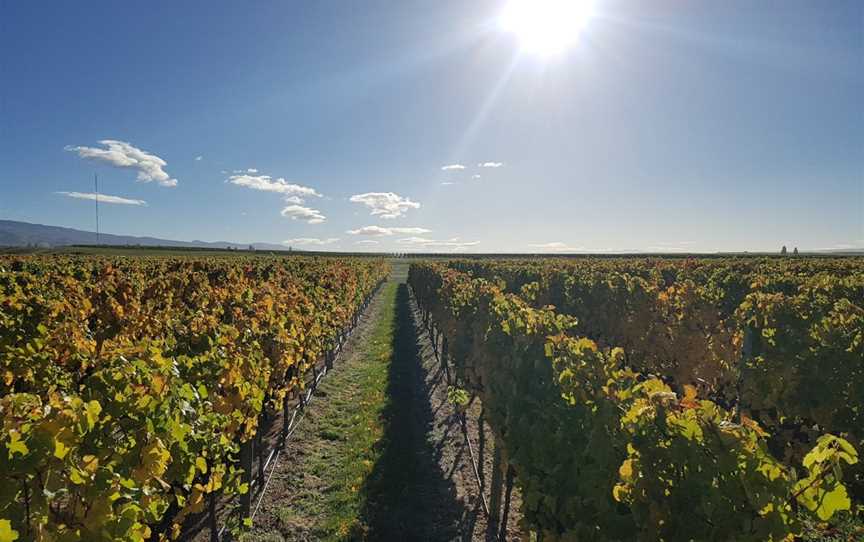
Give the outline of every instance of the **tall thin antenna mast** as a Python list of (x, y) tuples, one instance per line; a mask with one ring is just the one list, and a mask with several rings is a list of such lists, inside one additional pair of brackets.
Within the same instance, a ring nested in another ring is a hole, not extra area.
[(96, 244), (98, 245), (100, 242), (99, 211), (99, 198), (98, 179), (98, 175), (94, 173), (95, 196), (96, 208)]

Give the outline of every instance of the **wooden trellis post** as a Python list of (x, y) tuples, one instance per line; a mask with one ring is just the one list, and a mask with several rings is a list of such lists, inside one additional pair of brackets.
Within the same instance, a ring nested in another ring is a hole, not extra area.
[(217, 524), (216, 509), (216, 496), (215, 492), (211, 491), (208, 496), (208, 522), (210, 533), (210, 542), (219, 542), (219, 533)]
[(502, 513), (501, 525), (499, 535), (499, 540), (506, 540), (508, 519), (513, 486), (514, 484), (515, 472), (512, 466), (507, 465), (506, 470), (505, 496), (504, 501), (504, 505)]
[(501, 447), (497, 437), (494, 440), (493, 456), (492, 477), (490, 489), (491, 493), (489, 507), (489, 516), (487, 526), (487, 538), (496, 538), (498, 534), (502, 492), (503, 485), (502, 458)]
[(251, 497), (253, 450), (253, 445), (254, 441), (251, 439), (240, 444), (240, 465), (243, 470), (241, 477), (241, 482), (247, 485), (248, 489), (245, 493), (240, 496), (240, 511), (242, 519), (249, 518), (251, 513)]

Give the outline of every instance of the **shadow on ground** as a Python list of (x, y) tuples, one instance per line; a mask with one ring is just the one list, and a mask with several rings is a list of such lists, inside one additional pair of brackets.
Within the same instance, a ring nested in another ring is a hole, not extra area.
[(441, 470), (433, 444), (427, 438), (434, 418), (424, 387), (424, 371), (419, 360), (417, 337), (412, 315), (407, 284), (401, 283), (397, 295), (394, 328), (394, 356), (389, 367), (388, 403), (384, 411), (385, 436), (379, 443), (382, 448), (381, 456), (363, 487), (365, 505), (362, 510), (363, 522), (369, 530), (364, 533), (352, 533), (352, 538), (365, 538), (371, 540), (451, 540), (460, 538), (460, 518), (466, 515), (463, 503), (458, 500), (453, 482)]

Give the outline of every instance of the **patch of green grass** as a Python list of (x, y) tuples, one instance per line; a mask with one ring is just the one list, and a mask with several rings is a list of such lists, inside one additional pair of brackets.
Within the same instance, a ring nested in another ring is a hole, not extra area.
[(326, 440), (335, 441), (342, 440), (341, 432), (331, 430), (327, 429), (329, 430), (320, 431), (319, 434), (320, 437)]
[(255, 533), (254, 535), (250, 533), (242, 534), (239, 538), (239, 542), (283, 542), (286, 540), (278, 533), (273, 532), (269, 533)]
[(283, 508), (279, 508), (276, 512), (277, 517), (282, 523), (286, 524), (290, 524), (296, 522), (296, 516), (294, 512), (290, 508), (284, 507)]
[(306, 491), (296, 496), (291, 504), (278, 511), (278, 518), (283, 524), (311, 525), (312, 535), (316, 540), (338, 540), (362, 538), (365, 531), (361, 513), (364, 506), (363, 484), (379, 458), (381, 452), (378, 444), (384, 434), (382, 414), (387, 402), (388, 370), (393, 354), (394, 314), (398, 284), (393, 281), (386, 285), (382, 293), (382, 310), (369, 337), (362, 346), (361, 360), (335, 372), (323, 381), (322, 385), (327, 397), (311, 407), (314, 412), (315, 434), (320, 440), (297, 468), (318, 478), (321, 484), (317, 491)]

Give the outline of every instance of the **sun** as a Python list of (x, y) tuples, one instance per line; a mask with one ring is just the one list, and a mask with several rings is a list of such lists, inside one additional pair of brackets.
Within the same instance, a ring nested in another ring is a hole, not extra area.
[(527, 52), (542, 55), (548, 55), (562, 52), (575, 44), (581, 32), (593, 14), (593, 0), (510, 0), (501, 13), (498, 19), (499, 26), (502, 30), (515, 34), (520, 42), (521, 49)]

